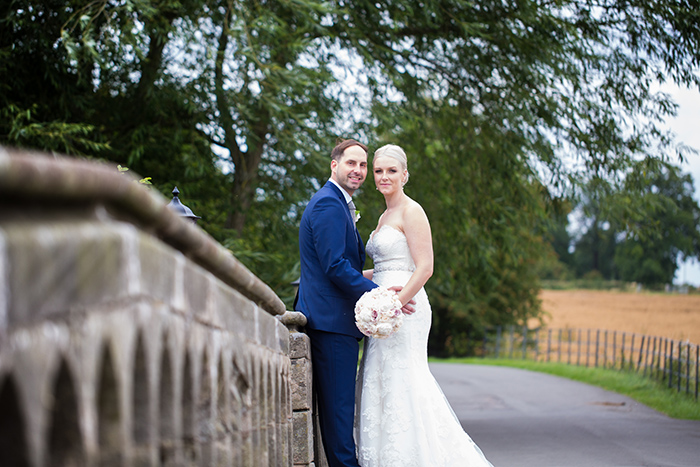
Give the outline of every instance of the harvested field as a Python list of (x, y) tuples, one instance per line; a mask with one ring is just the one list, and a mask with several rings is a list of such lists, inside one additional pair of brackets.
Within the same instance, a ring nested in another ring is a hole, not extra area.
[(657, 293), (644, 293), (586, 290), (543, 290), (540, 295), (543, 308), (548, 315), (544, 318), (548, 328), (595, 329), (621, 331), (663, 337), (700, 344), (700, 295), (665, 294)]

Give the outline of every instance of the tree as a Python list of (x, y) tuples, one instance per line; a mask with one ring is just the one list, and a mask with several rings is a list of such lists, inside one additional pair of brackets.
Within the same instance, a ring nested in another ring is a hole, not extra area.
[(89, 84), (79, 79), (70, 60), (68, 50), (60, 45), (61, 25), (69, 18), (65, 13), (65, 2), (50, 0), (45, 2), (4, 2), (0, 8), (0, 116), (0, 141), (5, 144), (73, 154), (93, 154), (105, 149), (106, 145), (95, 136), (94, 127), (80, 114), (91, 94)]
[[(548, 193), (526, 168), (498, 155), (508, 150), (513, 141), (481, 133), (484, 126), (479, 119), (463, 109), (426, 100), (419, 106), (390, 105), (375, 111), (383, 117), (379, 124), (379, 140), (383, 142), (399, 142), (407, 153), (411, 176), (405, 188), (407, 194), (423, 206), (431, 222), (435, 260), (434, 274), (426, 287), (433, 309), (433, 324), (430, 339), (430, 354), (445, 355), (465, 354), (470, 351), (470, 339), (480, 336), (489, 324), (522, 324), (539, 315), (538, 280), (534, 266), (544, 250), (543, 235)], [(384, 208), (382, 197), (370, 195), (366, 187), (358, 198), (373, 221)], [(361, 229), (366, 227), (360, 220)]]
[[(417, 104), (427, 96), (438, 96), (484, 117), (484, 123), (521, 137), (522, 151), (502, 156), (539, 158), (556, 176), (552, 183), (562, 186), (573, 173), (561, 166), (560, 146), (579, 156), (587, 171), (624, 171), (636, 153), (643, 153), (656, 139), (667, 142), (653, 122), (674, 109), (667, 96), (652, 93), (654, 78), (696, 86), (700, 32), (696, 2), (640, 1), (478, 2), (448, 0), (385, 2), (256, 1), (148, 0), (83, 2), (15, 0), (5, 8), (2, 48), (8, 60), (3, 76), (12, 88), (27, 91), (28, 100), (16, 108), (24, 112), (38, 101), (47, 109), (36, 116), (47, 125), (55, 119), (107, 132), (93, 139), (113, 146), (109, 157), (140, 171), (141, 160), (157, 157), (172, 146), (179, 159), (211, 166), (218, 158), (207, 149), (213, 144), (223, 148), (232, 170), (228, 178), (227, 225), (241, 233), (264, 171), (284, 176), (288, 169), (324, 156), (339, 128), (338, 114), (368, 124), (366, 108), (343, 114), (340, 109), (363, 104), (337, 85), (338, 67), (348, 67), (347, 52), (363, 58), (369, 89), (381, 103), (390, 95)], [(46, 83), (39, 83), (29, 70), (43, 62)], [(181, 126), (167, 121), (174, 115), (183, 120)], [(177, 145), (167, 145), (174, 133)], [(168, 162), (157, 165), (167, 171)]]
[(575, 242), (573, 262), (577, 276), (584, 277), (596, 274), (605, 279), (618, 279), (656, 286), (672, 282), (679, 260), (698, 257), (700, 208), (693, 197), (694, 191), (692, 176), (684, 173), (676, 166), (658, 161), (648, 161), (637, 164), (617, 186), (602, 179), (594, 179), (589, 182), (580, 201), (579, 209), (584, 217), (579, 221), (583, 232)]
[(626, 199), (627, 192), (609, 180), (598, 176), (593, 176), (582, 188), (579, 198), (579, 204), (581, 215), (579, 230), (584, 231), (575, 242), (575, 251), (570, 259), (570, 263), (578, 277), (596, 277), (608, 279), (616, 279), (616, 268), (613, 260), (620, 226), (624, 221), (623, 216), (629, 212), (620, 209), (616, 202)]
[[(299, 147), (311, 150), (303, 156), (310, 162), (331, 138), (328, 128), (338, 100), (326, 97), (329, 73), (321, 53), (309, 53), (323, 8), (320, 3), (299, 7), (286, 2), (220, 2), (151, 0), (82, 2), (18, 0), (4, 6), (0, 44), (3, 60), (0, 72), (4, 86), (0, 110), (7, 118), (0, 125), (0, 139), (7, 144), (53, 150), (108, 159), (150, 176), (167, 192), (177, 181), (187, 180), (194, 205), (218, 198), (215, 214), (202, 217), (218, 219), (218, 212), (224, 212), (224, 226), (243, 233), (244, 222), (266, 174), (285, 177), (286, 167), (300, 163)], [(218, 165), (223, 160), (232, 169), (223, 175)], [(83, 140), (73, 141), (67, 130), (79, 133)]]
[[(531, 156), (552, 170), (554, 187), (559, 189), (576, 171), (562, 167), (562, 147), (580, 160), (584, 168), (582, 175), (623, 174), (641, 153), (655, 158), (658, 153), (645, 153), (656, 142), (669, 143), (653, 121), (674, 109), (668, 97), (652, 92), (654, 79), (669, 79), (697, 87), (700, 77), (693, 72), (699, 65), (700, 26), (698, 9), (691, 5), (679, 6), (662, 2), (506, 2), (404, 1), (395, 3), (360, 1), (354, 3), (345, 20), (336, 23), (337, 28), (345, 27), (339, 37), (347, 47), (353, 47), (362, 55), (373, 79), (370, 83), (376, 99), (384, 102), (387, 96), (419, 104), (425, 96), (440, 96), (446, 105), (459, 106), (485, 118), (482, 124), (490, 126), (496, 135), (511, 134), (520, 138), (519, 144), (500, 156), (515, 159)], [(377, 25), (369, 30), (360, 25)]]
[[(674, 149), (672, 140), (658, 128), (659, 119), (675, 111), (669, 97), (654, 91), (654, 82), (668, 80), (697, 88), (699, 80), (700, 23), (698, 1), (517, 1), (411, 0), (392, 1), (248, 0), (101, 0), (94, 2), (13, 0), (2, 5), (0, 31), (0, 142), (108, 159), (149, 177), (167, 194), (176, 182), (193, 209), (205, 219), (204, 226), (274, 287), (285, 283), (296, 262), (296, 229), (305, 202), (328, 175), (327, 155), (337, 135), (353, 135), (368, 143), (410, 137), (412, 151), (434, 158), (426, 168), (454, 168), (460, 183), (425, 177), (448, 186), (471, 186), (468, 198), (442, 195), (431, 213), (442, 225), (458, 225), (470, 240), (451, 234), (435, 261), (451, 265), (435, 284), (445, 315), (437, 315), (443, 324), (454, 318), (480, 322), (519, 322), (536, 311), (536, 303), (529, 268), (539, 241), (525, 232), (540, 232), (541, 213), (551, 201), (574, 194), (589, 177), (620, 181), (637, 161), (664, 158)], [(458, 251), (472, 275), (457, 268)], [(512, 250), (511, 245), (522, 245), (527, 253)], [(464, 260), (464, 251), (480, 252)], [(344, 76), (356, 78), (349, 88)], [(470, 154), (466, 162), (454, 155)]]
[(619, 244), (615, 252), (614, 259), (623, 280), (639, 282), (648, 285), (671, 284), (680, 261), (689, 258), (700, 258), (700, 207), (693, 197), (694, 191), (693, 180), (691, 174), (683, 174), (679, 168), (669, 164), (663, 164), (655, 171), (640, 175), (643, 179), (642, 198), (647, 208), (646, 215), (639, 217), (628, 231), (626, 236)]
[(559, 202), (554, 204), (555, 208), (547, 217), (545, 225), (545, 231), (544, 240), (546, 250), (540, 258), (537, 265), (537, 276), (543, 280), (569, 280), (574, 277), (573, 266), (573, 254), (571, 250), (573, 246), (573, 239), (568, 230), (569, 224), (568, 217), (572, 209), (569, 200), (558, 200)]

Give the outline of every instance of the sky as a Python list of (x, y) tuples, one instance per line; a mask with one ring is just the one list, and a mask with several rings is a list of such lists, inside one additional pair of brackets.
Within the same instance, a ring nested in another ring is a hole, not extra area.
[[(666, 85), (662, 88), (673, 95), (674, 99), (679, 105), (677, 116), (667, 122), (669, 128), (677, 134), (677, 140), (700, 151), (700, 91), (677, 87), (672, 85)], [(686, 283), (695, 286), (700, 286), (700, 263), (694, 260), (683, 263), (676, 273), (674, 283), (679, 284)], [(695, 154), (688, 157), (683, 163), (679, 164), (683, 171), (692, 175), (695, 187), (695, 198), (700, 204), (700, 155)]]

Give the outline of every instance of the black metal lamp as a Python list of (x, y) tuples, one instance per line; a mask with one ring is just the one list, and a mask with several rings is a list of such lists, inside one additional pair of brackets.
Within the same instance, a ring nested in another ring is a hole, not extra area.
[(194, 223), (197, 224), (197, 219), (201, 219), (201, 217), (194, 214), (191, 209), (181, 203), (178, 196), (179, 195), (179, 191), (177, 187), (172, 190), (173, 198), (167, 206), (180, 216), (189, 219)]

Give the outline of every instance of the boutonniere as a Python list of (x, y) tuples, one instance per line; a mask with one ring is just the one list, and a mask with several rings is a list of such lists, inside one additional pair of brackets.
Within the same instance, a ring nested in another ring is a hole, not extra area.
[(360, 220), (361, 216), (360, 212), (359, 210), (355, 210), (354, 213), (354, 222), (356, 223)]

